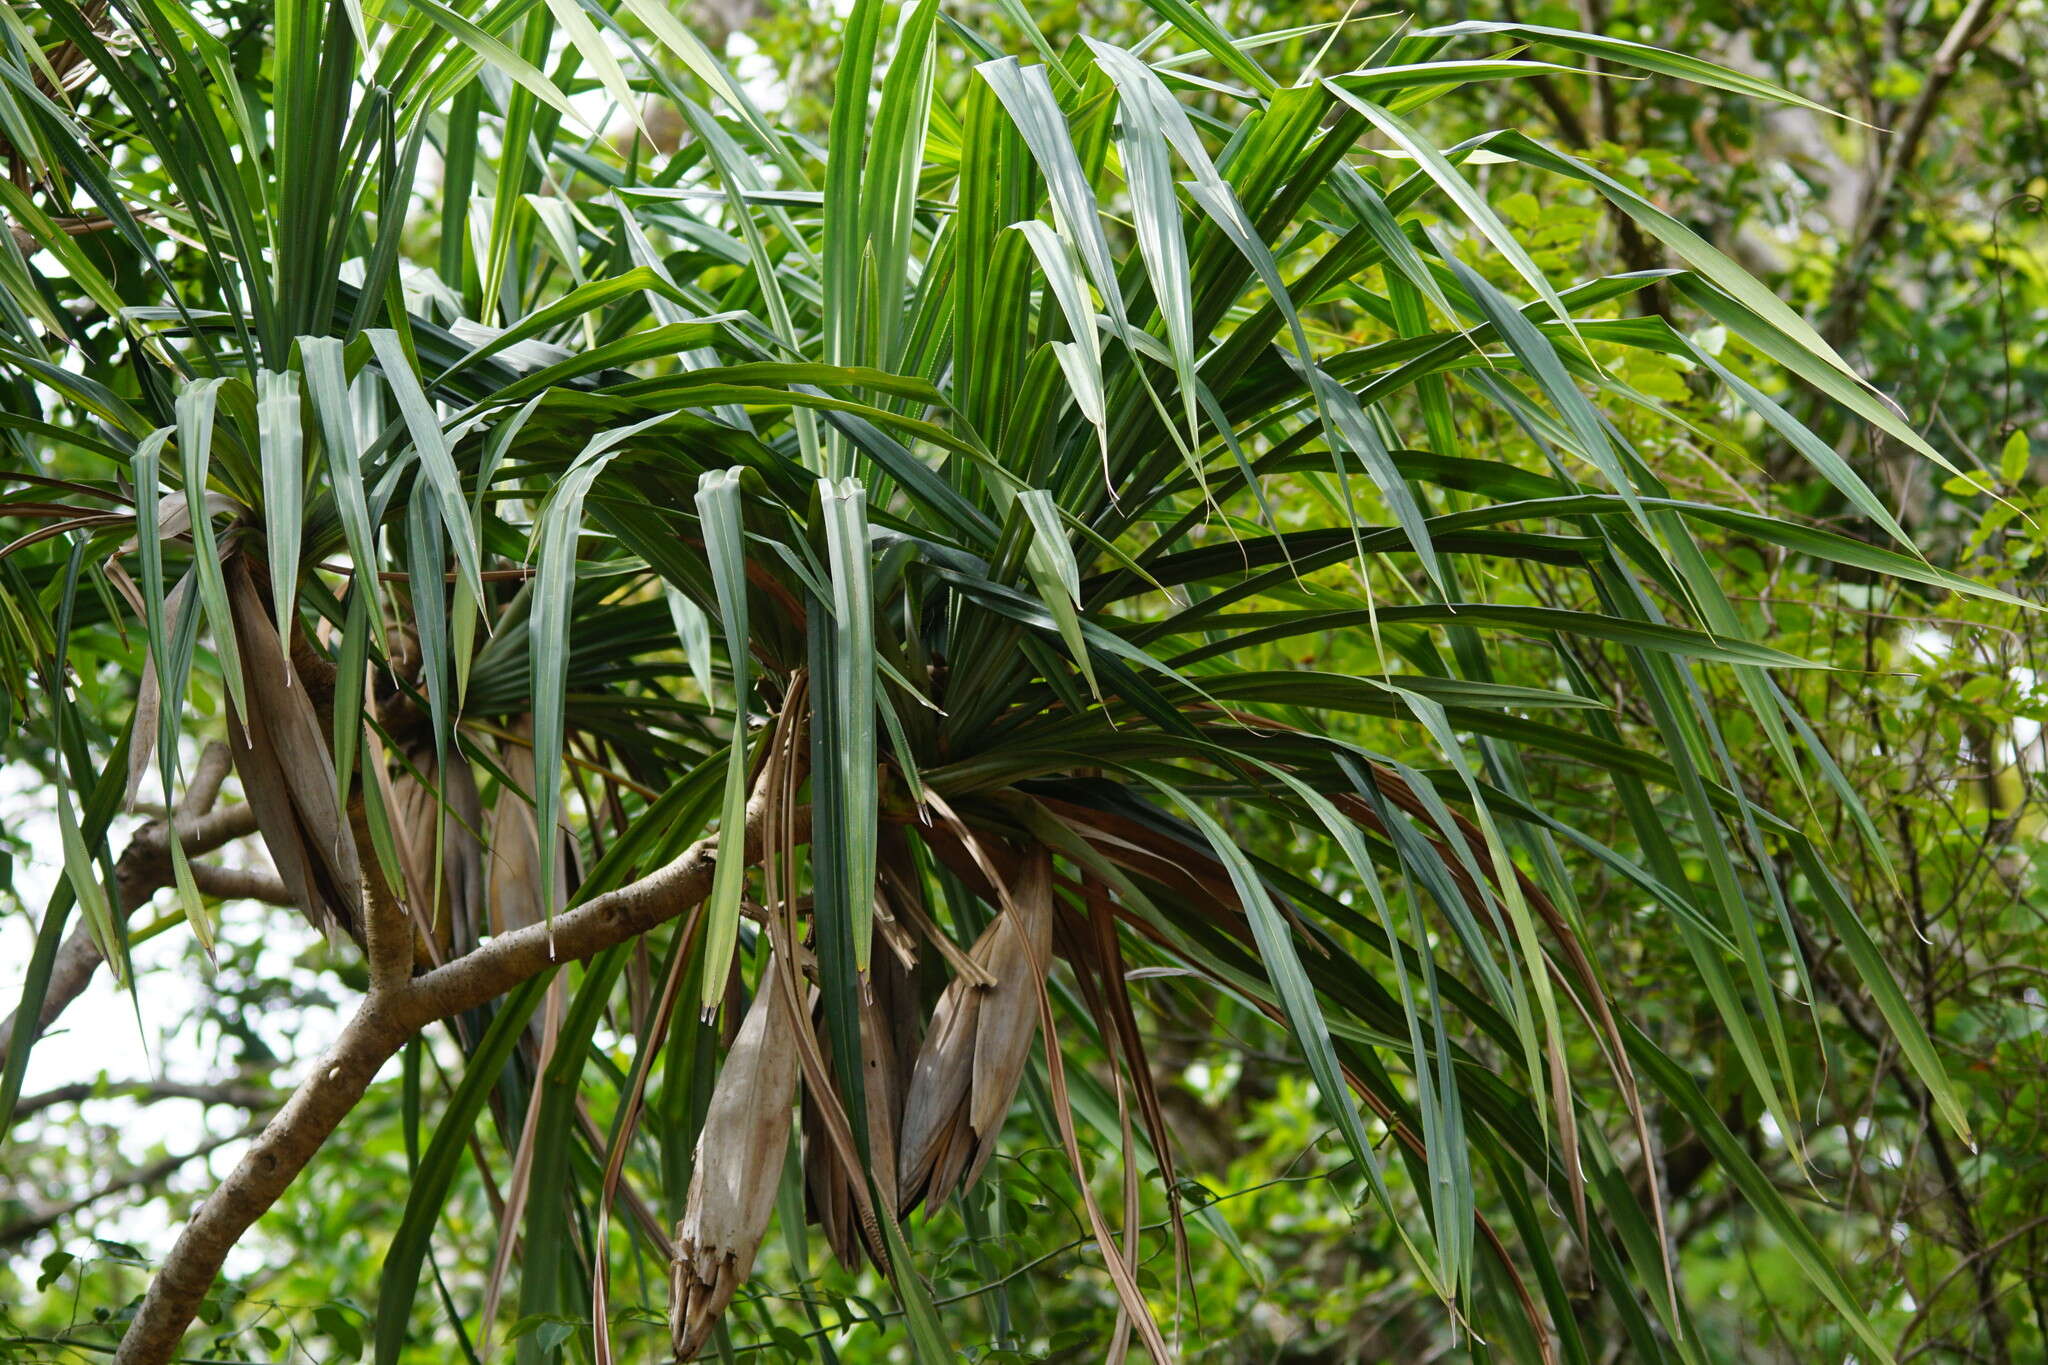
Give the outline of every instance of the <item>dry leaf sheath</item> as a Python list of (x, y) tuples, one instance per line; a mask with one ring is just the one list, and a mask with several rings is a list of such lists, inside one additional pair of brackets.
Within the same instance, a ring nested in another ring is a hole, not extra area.
[(703, 1346), (738, 1287), (749, 1274), (772, 1213), (784, 1158), (800, 1060), (788, 1013), (775, 999), (780, 980), (771, 961), (730, 1049), (711, 1099), (695, 1151), (695, 1165), (684, 1216), (678, 1225), (671, 1274), (670, 1321), (675, 1354), (687, 1361)]
[(278, 632), (244, 564), (238, 559), (228, 567), (228, 589), (250, 714), (241, 717), (229, 703), (229, 733), (234, 761), (266, 845), (287, 890), (311, 922), (326, 934), (361, 934), (361, 871), (352, 831), (339, 804), (335, 768), (329, 747), (304, 683), (280, 643)]
[(1010, 898), (971, 949), (971, 958), (986, 971), (993, 984), (984, 987), (958, 978), (943, 993), (911, 1076), (904, 1114), (898, 1170), (898, 1207), (906, 1212), (921, 1201), (937, 1205), (961, 1183), (971, 1186), (988, 1159), (1027, 1062), (1038, 1023), (1036, 1001), (1050, 955), (1052, 914), (1050, 857), (1041, 849), (1027, 858)]
[(848, 1170), (831, 1142), (822, 1108), (807, 1089), (803, 1106), (804, 1161), (810, 1211), (840, 1264), (853, 1268), (862, 1245), (878, 1266), (886, 1263), (886, 1248), (876, 1245), (860, 1214), (860, 1198), (854, 1182), (865, 1183), (871, 1174), (883, 1207), (894, 1208), (897, 1202), (897, 1136), (919, 1020), (910, 1013), (917, 1009), (913, 981), (894, 952), (877, 952), (868, 985), (861, 1001), (860, 1026), (870, 1171)]

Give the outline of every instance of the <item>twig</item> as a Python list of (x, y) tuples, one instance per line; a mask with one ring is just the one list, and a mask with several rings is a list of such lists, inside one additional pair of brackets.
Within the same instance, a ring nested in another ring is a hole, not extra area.
[(1960, 71), (1964, 59), (1994, 34), (2008, 11), (1998, 11), (1998, 0), (1968, 0), (1934, 55), (1921, 90), (1889, 144), (1865, 198), (1851, 248), (1831, 286), (1825, 335), (1837, 347), (1856, 331), (1864, 302), (1866, 280), (1882, 242), (1899, 213), (1898, 184), (1901, 175), (1917, 161), (1921, 145), (1938, 105)]
[[(1967, 1184), (1942, 1129), (1930, 1093), (1902, 1067), (1888, 1067), (1884, 1071), (1921, 1117), (1923, 1135), (1940, 1177), (1939, 1192), (1951, 1209), (1966, 1257), (1960, 1266), (1972, 1267), (1980, 1314), (1992, 1339), (1996, 1359), (2008, 1362), (2010, 1327), (1996, 1301), (1996, 1254), (2009, 1238), (1988, 1242)], [(1838, 975), (1797, 920), (1793, 927), (1817, 985), (1827, 994), (1850, 1029), (1882, 1062), (1886, 1054), (1886, 1035), (1877, 1024), (1865, 1017), (1855, 993)], [(1917, 846), (1910, 841), (1905, 845), (1910, 851)], [(1935, 1296), (1928, 1296), (1922, 1303), (1932, 1303)]]
[(277, 1102), (280, 1093), (268, 1087), (231, 1083), (213, 1084), (139, 1080), (120, 1082), (75, 1082), (22, 1098), (16, 1106), (15, 1115), (17, 1119), (55, 1106), (97, 1099), (123, 1098), (146, 1104), (164, 1100), (191, 1100), (211, 1105), (223, 1105), (254, 1110), (267, 1108)]
[(204, 1158), (221, 1147), (250, 1136), (255, 1130), (253, 1125), (236, 1133), (212, 1139), (188, 1153), (160, 1158), (115, 1178), (96, 1190), (0, 1228), (0, 1249), (17, 1247), (60, 1222), (99, 1202), (130, 1190), (157, 1184), (188, 1163)]

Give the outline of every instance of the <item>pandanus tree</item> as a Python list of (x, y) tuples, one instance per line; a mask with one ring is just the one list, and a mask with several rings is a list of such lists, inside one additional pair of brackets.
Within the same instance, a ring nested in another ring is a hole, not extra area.
[[(267, 894), (328, 932), (361, 1004), (329, 1052), (190, 1220), (128, 1325), (119, 1361), (169, 1360), (227, 1256), (399, 1054), (433, 1046), (459, 1073), (416, 1168), (374, 1303), (379, 1360), (401, 1351), (443, 1203), (471, 1149), (509, 1162), (487, 1323), (516, 1256), (520, 1311), (584, 1317), (593, 1358), (609, 1360), (611, 1262), (632, 1255), (669, 1265), (675, 1351), (699, 1350), (754, 1263), (798, 1132), (804, 1203), (832, 1252), (888, 1275), (921, 1359), (948, 1351), (919, 1267), (918, 1219), (984, 1179), (1027, 1077), (1070, 1161), (1127, 1331), (1164, 1359), (1166, 1300), (1138, 1282), (1135, 1200), (1104, 1210), (1084, 1128), (1124, 1110), (1123, 1179), (1156, 1179), (1184, 1256), (1176, 1146), (1147, 1056), (1156, 1001), (1237, 1001), (1286, 1030), (1362, 1192), (1455, 1325), (1517, 1359), (1593, 1360), (1596, 1320), (1642, 1359), (1701, 1359), (1664, 1223), (1661, 1150), (1696, 1145), (1834, 1307), (1862, 1358), (1887, 1359), (1827, 1252), (1723, 1120), (1747, 1104), (1799, 1151), (1808, 931), (1835, 942), (1949, 1124), (1967, 1130), (1929, 1042), (1839, 890), (1816, 809), (1855, 800), (1779, 676), (1806, 661), (1758, 640), (1760, 616), (1723, 594), (1701, 533), (1949, 592), (1986, 591), (1927, 565), (1852, 467), (1768, 395), (1794, 381), (1930, 461), (1948, 464), (1792, 310), (1618, 174), (1504, 128), (1441, 146), (1428, 133), (1445, 92), (1598, 59), (1614, 75), (1689, 80), (1765, 101), (1792, 95), (1694, 58), (1602, 36), (1480, 24), (1394, 31), (1354, 70), (1285, 69), (1190, 5), (1158, 0), (1152, 42), (1051, 44), (1015, 6), (986, 33), (932, 1), (851, 7), (824, 145), (780, 126), (662, 0), (98, 0), (8, 12), (0, 84), (6, 547), (0, 558), (9, 729), (55, 778), (66, 861), (9, 1034), (4, 1110), (36, 1040), (101, 961), (122, 978), (131, 913), (161, 887), (204, 943), (221, 894)], [(1689, 416), (1726, 401), (1777, 434), (1864, 519), (1851, 535), (1673, 491), (1656, 467), (1664, 443), (1718, 439)], [(1593, 196), (1666, 252), (1671, 269), (1559, 281), (1512, 234), (1480, 185), (1496, 172), (1555, 196)], [(1641, 917), (1685, 946), (1726, 1041), (1711, 1057), (1665, 1051), (1601, 949), (1608, 916)], [(232, 878), (199, 855), (253, 826), (277, 876)], [(159, 785), (167, 814), (117, 865), (109, 823)], [(1758, 804), (1760, 768), (1810, 793), (1806, 810)], [(1630, 381), (1642, 356), (1679, 381), (1656, 393)], [(248, 805), (212, 806), (230, 768)]]

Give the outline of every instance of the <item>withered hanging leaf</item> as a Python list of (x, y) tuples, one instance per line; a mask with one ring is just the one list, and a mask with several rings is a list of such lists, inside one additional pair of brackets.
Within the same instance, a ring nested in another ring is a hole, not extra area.
[[(535, 767), (531, 743), (507, 742), (500, 747), (500, 766), (513, 785), (500, 785), (490, 816), (487, 903), (491, 933), (501, 933), (543, 921), (546, 912), (541, 893), (537, 816), (529, 796), (534, 789)], [(566, 902), (566, 863), (557, 859), (556, 905)], [(531, 719), (522, 717), (517, 733), (530, 741)]]
[[(868, 990), (861, 1001), (860, 1022), (869, 1152), (874, 1183), (885, 1208), (897, 1206), (897, 1136), (908, 1073), (915, 1054), (904, 1047), (896, 1021), (905, 1003), (914, 1008), (913, 986), (899, 958), (892, 951), (875, 954)], [(808, 1090), (803, 1100), (803, 1153), (811, 1213), (841, 1264), (854, 1270), (861, 1244), (879, 1267), (887, 1262), (886, 1248), (877, 1242), (877, 1230), (865, 1228), (853, 1182), (867, 1179), (865, 1172), (847, 1170), (830, 1139), (822, 1112)]]
[(256, 815), (259, 830), (288, 892), (314, 926), (331, 935), (338, 930), (361, 937), (361, 873), (352, 831), (338, 803), (336, 776), (326, 737), (304, 685), (289, 660), (245, 564), (237, 557), (229, 564), (228, 589), (250, 714), (243, 718), (229, 700), (229, 731), (236, 769)]
[(993, 980), (985, 989), (958, 978), (942, 994), (912, 1074), (905, 1104), (899, 1163), (899, 1209), (906, 1212), (921, 1201), (937, 1205), (959, 1185), (970, 1187), (995, 1149), (996, 1139), (1027, 1064), (1038, 1023), (1036, 999), (1050, 957), (1052, 913), (1051, 857), (1041, 848), (1027, 858), (1007, 904), (976, 942), (969, 955)]
[(483, 818), (479, 791), (470, 765), (454, 745), (445, 771), (440, 768), (432, 744), (419, 746), (408, 755), (410, 769), (399, 771), (393, 782), (393, 818), (408, 898), (418, 929), (433, 948), (433, 961), (445, 961), (468, 952), (479, 942), (484, 908), (484, 850), (479, 838)]
[(748, 1276), (772, 1213), (787, 1146), (787, 1129), (800, 1066), (791, 1011), (776, 997), (780, 987), (773, 957), (762, 970), (761, 985), (732, 1044), (712, 1094), (696, 1148), (695, 1166), (683, 1219), (678, 1224), (671, 1273), (670, 1321), (675, 1355), (688, 1361), (704, 1344), (739, 1286)]
[[(146, 650), (135, 706), (123, 808), (134, 810), (141, 784), (150, 764), (160, 758), (163, 691), (153, 652)], [(188, 573), (170, 591), (163, 602), (163, 617), (168, 624), (179, 621), (192, 578)], [(167, 806), (175, 799), (172, 793), (164, 792)]]

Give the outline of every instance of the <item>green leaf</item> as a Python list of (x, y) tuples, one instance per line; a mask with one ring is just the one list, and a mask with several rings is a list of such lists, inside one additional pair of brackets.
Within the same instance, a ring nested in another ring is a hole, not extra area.
[(419, 11), (444, 29), (478, 60), (486, 62), (575, 125), (587, 128), (587, 122), (563, 93), (546, 75), (491, 33), (438, 0), (406, 0), (409, 6)]
[[(1293, 941), (1292, 930), (1236, 841), (1196, 802), (1156, 778), (1151, 784), (1177, 805), (1199, 831), (1226, 871), (1250, 922), (1262, 966), (1268, 974), (1290, 1030), (1305, 1057), (1323, 1109), (1334, 1119), (1347, 1147), (1402, 1239), (1415, 1249), (1407, 1225), (1399, 1216), (1371, 1139), (1366, 1132), (1336, 1054), (1328, 1022)], [(1415, 1253), (1426, 1275), (1428, 1262)], [(1432, 1284), (1441, 1295), (1446, 1287)]]
[(1729, 1131), (1695, 1081), (1630, 1023), (1622, 1024), (1633, 1061), (1669, 1099), (1751, 1207), (1770, 1225), (1800, 1273), (1822, 1294), (1876, 1362), (1894, 1365), (1893, 1353), (1872, 1326), (1830, 1256), (1743, 1146)]
[(1579, 635), (1661, 653), (1686, 656), (1712, 662), (1795, 669), (1827, 667), (1771, 647), (1727, 637), (1716, 637), (1679, 627), (1565, 609), (1462, 602), (1389, 607), (1372, 610), (1315, 610), (1232, 613), (1208, 618), (1201, 628), (1214, 632), (1242, 626), (1241, 633), (1189, 650), (1167, 660), (1175, 668), (1268, 641), (1377, 623), (1383, 626), (1410, 624), (1506, 628)]
[(1145, 0), (1146, 6), (1178, 32), (1191, 39), (1262, 96), (1272, 94), (1278, 87), (1272, 78), (1246, 52), (1243, 45), (1231, 39), (1206, 12), (1188, 0)]
[(2029, 438), (2025, 429), (2016, 427), (2007, 438), (2001, 452), (1999, 468), (2002, 480), (2009, 485), (2017, 486), (2026, 478), (2031, 467), (2031, 451)]
[(1793, 843), (1793, 850), (1816, 901), (1917, 1076), (1928, 1091), (1942, 1117), (1965, 1143), (1975, 1146), (1966, 1112), (1912, 1004), (1906, 999), (1882, 953), (1840, 892), (1833, 871), (1824, 865), (1811, 841), (1802, 838)]
[(219, 547), (216, 542), (208, 482), (217, 400), (223, 379), (195, 380), (179, 393), (175, 407), (186, 502), (194, 548), (194, 574), (224, 679), (239, 715), (249, 717), (237, 639), (227, 597)]
[(1696, 85), (1724, 90), (1764, 102), (1793, 105), (1831, 116), (1836, 112), (1769, 82), (1695, 57), (1623, 38), (1516, 22), (1505, 23), (1470, 20), (1417, 31), (1417, 39), (1436, 39), (1473, 35), (1511, 34), (1649, 72), (1665, 75)]
[(850, 931), (855, 968), (864, 973), (869, 964), (876, 869), (877, 752), (874, 689), (875, 653), (865, 490), (856, 479), (819, 481), (830, 578), (831, 638), (834, 657), (827, 703), (832, 713), (831, 733), (837, 746), (829, 776), (840, 791), (838, 805), (845, 824), (831, 846), (844, 858), (831, 882), (846, 898), (842, 907), (824, 905), (822, 880), (819, 915), (844, 914)]
[(477, 537), (463, 493), (460, 474), (453, 461), (445, 433), (395, 331), (374, 328), (366, 333), (386, 382), (401, 411), (427, 483), (435, 498), (441, 524), (452, 542), (456, 561), (471, 592), (481, 601), (482, 593)]
[(352, 592), (367, 596), (369, 624), (381, 646), (384, 640), (383, 592), (377, 574), (378, 559), (361, 460), (362, 450), (349, 393), (342, 342), (334, 338), (301, 337), (299, 343), (301, 362), (324, 448), (329, 482), (353, 567)]
[[(748, 798), (749, 658), (752, 638), (749, 625), (740, 470), (710, 470), (700, 477), (695, 500), (707, 558), (714, 583), (732, 680), (734, 706), (720, 825), (722, 840), (731, 842), (744, 830)], [(711, 1011), (722, 1000), (737, 938), (741, 894), (747, 870), (744, 856), (722, 856), (715, 859), (713, 888), (705, 907), (701, 1008)]]
[(79, 824), (78, 816), (68, 792), (59, 790), (55, 795), (64, 871), (97, 949), (112, 968), (117, 985), (125, 989), (129, 982), (129, 970), (126, 952), (115, 924), (109, 896), (99, 877)]
[(1081, 600), (1078, 564), (1051, 494), (1043, 490), (1023, 490), (1016, 497), (1030, 524), (1031, 534), (1026, 559), (1043, 603), (1053, 616), (1071, 658), (1094, 696), (1102, 697), (1078, 615)]
[(265, 526), (274, 608), (280, 639), (288, 653), (297, 615), (297, 586), (303, 511), (303, 456), (297, 376), (263, 371), (257, 375), (260, 456), (263, 476)]
[(411, 1309), (429, 1253), (430, 1243), (457, 1175), (466, 1161), (475, 1125), (526, 1029), (528, 1020), (556, 972), (551, 969), (517, 987), (496, 1005), (488, 1027), (467, 1063), (416, 1169), (411, 1173), (403, 1215), (382, 1261), (372, 1337), (376, 1365), (395, 1365), (410, 1337)]
[(597, 434), (588, 441), (551, 492), (535, 522), (533, 539), (537, 546), (537, 573), (529, 636), (534, 744), (536, 825), (541, 832), (539, 851), (541, 899), (550, 923), (556, 907), (556, 862), (561, 841), (553, 835), (558, 821), (565, 733), (565, 711), (571, 623), (569, 616), (578, 570), (578, 542), (582, 529), (584, 502), (593, 484), (626, 443), (643, 430), (667, 419), (664, 413), (641, 422)]
[(1341, 101), (1360, 113), (1412, 159), (1416, 164), (1529, 285), (1560, 321), (1569, 321), (1570, 314), (1546, 276), (1482, 196), (1458, 172), (1448, 159), (1402, 119), (1380, 106), (1330, 81), (1324, 85)]

